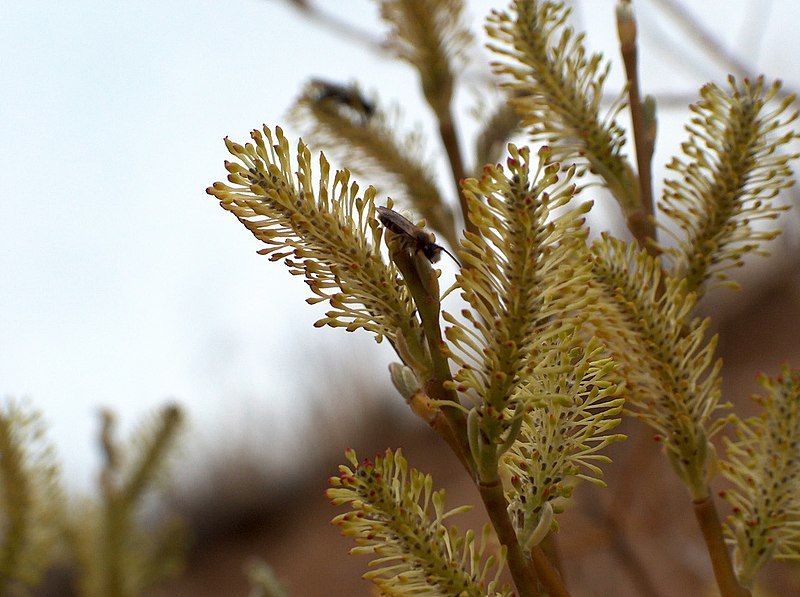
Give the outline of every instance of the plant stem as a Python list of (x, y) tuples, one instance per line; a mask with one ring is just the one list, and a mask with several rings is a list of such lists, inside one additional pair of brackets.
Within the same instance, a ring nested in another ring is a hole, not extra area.
[[(440, 322), (440, 306), (437, 276), (427, 258), (420, 252), (411, 253), (398, 238), (387, 232), (387, 239), (392, 259), (400, 271), (417, 307), (431, 357), (431, 377), (424, 382), (425, 392), (435, 400), (459, 403), (457, 393), (446, 387), (452, 378), (446, 354), (447, 349), (441, 333)], [(478, 484), (479, 491), (490, 519), (501, 543), (508, 549), (508, 565), (520, 597), (539, 595), (537, 574), (540, 568), (545, 575), (541, 580), (552, 596), (569, 596), (559, 576), (539, 547), (535, 549), (533, 555), (533, 569), (525, 558), (507, 512), (508, 505), (500, 483), (496, 482), (490, 485)], [(475, 481), (475, 475), (467, 439), (465, 417), (460, 409), (443, 406), (441, 412), (448, 422), (452, 435), (440, 433), (462, 461)]]
[(367, 30), (352, 25), (349, 20), (340, 18), (333, 13), (324, 11), (313, 3), (306, 0), (287, 0), (287, 4), (333, 32), (347, 39), (363, 45), (368, 49), (385, 55), (389, 53), (384, 41)]
[(444, 439), (456, 455), (468, 474), (472, 477), (474, 473), (472, 462), (470, 461), (464, 448), (461, 443), (453, 425), (444, 413), (444, 411), (440, 409), (429, 423), (429, 426), (439, 435)]
[(104, 565), (101, 569), (103, 576), (103, 588), (104, 594), (114, 597), (121, 597), (126, 594), (123, 589), (123, 559), (122, 548), (125, 537), (129, 532), (125, 507), (120, 501), (118, 495), (105, 495), (102, 543), (102, 547), (105, 558)]
[(543, 552), (553, 567), (558, 572), (560, 579), (564, 580), (565, 576), (559, 551), (557, 542), (553, 532), (549, 532), (540, 544)]
[(654, 139), (647, 125), (639, 89), (638, 66), (638, 55), (636, 39), (636, 23), (633, 14), (630, 0), (620, 0), (617, 10), (617, 22), (621, 53), (626, 71), (628, 99), (633, 128), (633, 134), (636, 151), (640, 207), (628, 215), (627, 223), (631, 232), (640, 244), (653, 254), (656, 249), (648, 239), (656, 240), (656, 232), (653, 220), (654, 208), (651, 168), (654, 144)]
[(557, 570), (552, 564), (543, 550), (541, 546), (538, 545), (531, 549), (531, 555), (534, 568), (541, 582), (547, 590), (547, 594), (551, 597), (569, 597), (569, 593), (563, 582), (561, 577)]
[(721, 525), (713, 498), (710, 494), (706, 498), (693, 502), (694, 512), (701, 529), (710, 557), (716, 581), (722, 597), (747, 597), (751, 595), (750, 591), (740, 585), (736, 578), (731, 562), (728, 549), (725, 543)]
[[(412, 255), (402, 242), (397, 242), (389, 231), (386, 238), (390, 248), (391, 258), (400, 271), (418, 310), (430, 355), (431, 367), (428, 378), (424, 380), (424, 392), (435, 401), (459, 404), (458, 395), (454, 390), (448, 390), (444, 385), (452, 379), (447, 358), (444, 352), (446, 347), (442, 337), (440, 325), (440, 303), (438, 291), (438, 281), (429, 261), (420, 253)], [(448, 443), (473, 477), (473, 472), (467, 440), (466, 421), (462, 411), (457, 408), (442, 406), (440, 411), (449, 427), (449, 433), (438, 416), (429, 423)]]
[(473, 233), (478, 233), (477, 228), (469, 217), (468, 206), (466, 198), (461, 189), (461, 182), (465, 176), (465, 171), (459, 141), (452, 114), (452, 110), (448, 107), (445, 113), (437, 114), (439, 125), (439, 130), (441, 139), (447, 153), (455, 188), (457, 193), (466, 230)]
[[(756, 78), (759, 73), (741, 60), (732, 52), (727, 49), (727, 45), (718, 38), (713, 31), (703, 26), (701, 22), (697, 20), (685, 6), (673, 0), (652, 0), (652, 3), (659, 7), (664, 13), (678, 25), (683, 34), (692, 40), (696, 46), (712, 59), (718, 63), (724, 72), (730, 72), (740, 78)], [(791, 95), (798, 95), (798, 90), (792, 86), (784, 85), (777, 93), (777, 97), (782, 99)], [(686, 47), (676, 48), (686, 54)]]
[(607, 531), (611, 549), (619, 561), (626, 570), (630, 579), (642, 595), (650, 597), (662, 597), (661, 593), (651, 578), (648, 570), (628, 539), (622, 521), (614, 516), (613, 511), (609, 510), (604, 514), (599, 511), (595, 513)]
[[(478, 484), (479, 491), (486, 510), (501, 544), (507, 547), (507, 561), (511, 574), (520, 597), (539, 595), (538, 582), (536, 575), (529, 565), (518, 542), (516, 534), (507, 513), (507, 503), (500, 482), (496, 481), (490, 484)], [(567, 595), (566, 592), (551, 592), (552, 595)]]

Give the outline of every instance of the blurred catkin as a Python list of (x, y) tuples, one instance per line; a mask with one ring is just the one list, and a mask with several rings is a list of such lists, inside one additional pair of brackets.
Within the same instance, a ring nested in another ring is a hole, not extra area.
[[(355, 86), (341, 87), (342, 92), (333, 97), (324, 91), (332, 84), (311, 80), (293, 108), (291, 116), (305, 132), (305, 137), (318, 147), (327, 151), (353, 172), (371, 180), (385, 192), (418, 211), (425, 219), (428, 225), (441, 234), (450, 246), (457, 246), (454, 215), (443, 199), (434, 178), (430, 160), (425, 160), (421, 135), (417, 132), (404, 135), (398, 133), (399, 115), (392, 116), (362, 96)], [(371, 110), (360, 109), (362, 105), (373, 105)]]

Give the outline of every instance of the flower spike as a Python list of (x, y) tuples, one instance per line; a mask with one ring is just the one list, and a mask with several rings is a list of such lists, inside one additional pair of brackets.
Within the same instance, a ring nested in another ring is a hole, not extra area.
[(759, 382), (767, 393), (753, 398), (762, 405), (762, 413), (738, 424), (736, 440), (726, 439), (727, 459), (721, 463), (723, 473), (734, 486), (723, 494), (731, 505), (734, 511), (727, 521), (726, 530), (730, 543), (734, 544), (734, 562), (740, 582), (748, 586), (752, 586), (756, 573), (771, 558), (782, 560), (800, 560), (800, 371), (785, 366), (777, 379), (760, 376)]
[(411, 300), (393, 265), (384, 264), (380, 252), (382, 230), (375, 219), (375, 188), (369, 187), (362, 195), (347, 170), (341, 170), (331, 177), (329, 164), (322, 154), (319, 159), (320, 181), (315, 185), (310, 150), (300, 141), (298, 145), (295, 171), (290, 154), (289, 143), (278, 126), (274, 132), (265, 126), (262, 131), (254, 130), (251, 135), (254, 142), (244, 146), (226, 139), (226, 147), (238, 160), (226, 163), (229, 184), (217, 182), (206, 191), (218, 199), (222, 207), (231, 213), (268, 247), (259, 251), (274, 261), (284, 260), (292, 274), (303, 276), (315, 297), (306, 300), (311, 304), (327, 300), (332, 308), (315, 326), (345, 327), (349, 332), (361, 327), (375, 334), (378, 341), (387, 336), (393, 344), (399, 329), (407, 337), (414, 337), (415, 321)]
[(740, 83), (730, 76), (728, 91), (710, 83), (702, 88), (700, 102), (690, 107), (695, 116), (687, 128), (689, 139), (681, 146), (686, 159), (674, 158), (668, 166), (678, 177), (667, 181), (660, 208), (671, 220), (671, 226), (662, 225), (663, 230), (677, 240), (676, 246), (662, 248), (671, 260), (673, 276), (687, 279), (687, 289), (703, 294), (705, 281), (712, 278), (725, 285), (737, 286), (728, 280), (727, 271), (742, 265), (745, 254), (767, 255), (761, 244), (778, 236), (780, 230), (762, 224), (776, 219), (788, 206), (777, 204), (774, 200), (780, 191), (794, 184), (789, 162), (800, 154), (786, 152), (786, 145), (799, 136), (785, 127), (797, 118), (797, 112), (789, 109), (796, 98), (789, 96), (780, 101), (775, 99), (780, 87), (779, 82), (767, 87), (762, 76), (754, 81), (746, 79)]
[(353, 537), (357, 546), (350, 551), (355, 554), (373, 554), (377, 557), (369, 564), (374, 568), (363, 576), (375, 583), (382, 592), (391, 595), (459, 595), (479, 597), (511, 596), (511, 591), (499, 585), (498, 578), (504, 564), (504, 550), (498, 556), (485, 556), (488, 537), (486, 528), (479, 543), (471, 530), (462, 536), (455, 527), (447, 527), (443, 521), (470, 508), (462, 507), (447, 511), (444, 504), (444, 490), (434, 491), (432, 477), (410, 468), (399, 450), (359, 463), (354, 451), (350, 450), (345, 453), (351, 466), (339, 466), (340, 475), (331, 479), (327, 495), (334, 505), (349, 505), (352, 510), (336, 517), (332, 523), (340, 528), (343, 535)]

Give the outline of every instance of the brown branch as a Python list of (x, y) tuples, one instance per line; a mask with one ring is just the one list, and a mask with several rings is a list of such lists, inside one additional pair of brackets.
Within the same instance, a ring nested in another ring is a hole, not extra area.
[[(485, 507), (499, 540), (507, 549), (507, 563), (520, 597), (532, 596), (541, 594), (538, 588), (538, 580), (534, 571), (529, 565), (518, 542), (516, 534), (507, 512), (508, 505), (499, 480), (487, 485), (479, 483), (478, 488)], [(564, 596), (569, 594), (565, 591), (558, 591), (558, 586), (552, 587), (541, 579), (547, 587), (550, 594)]]
[[(688, 12), (687, 8), (674, 0), (652, 0), (658, 7), (681, 27), (683, 33), (693, 40), (695, 44), (726, 69), (741, 77), (755, 78), (756, 74), (750, 66), (726, 49), (724, 44), (708, 29), (702, 26), (700, 22)], [(784, 86), (778, 93), (778, 97), (782, 98), (792, 95), (798, 95), (796, 90), (789, 86)]]
[(343, 37), (360, 44), (375, 52), (385, 55), (389, 55), (389, 50), (381, 39), (373, 35), (368, 31), (359, 27), (353, 26), (349, 20), (342, 19), (329, 12), (323, 11), (310, 0), (285, 0), (285, 2), (303, 15)]
[(629, 215), (627, 221), (629, 229), (641, 246), (646, 248), (653, 255), (657, 250), (652, 241), (656, 241), (656, 231), (654, 223), (654, 205), (652, 183), (652, 160), (654, 144), (654, 135), (649, 134), (651, 129), (654, 133), (654, 127), (649, 127), (646, 121), (644, 107), (641, 100), (639, 87), (636, 21), (633, 16), (631, 0), (620, 0), (617, 9), (617, 24), (621, 52), (626, 71), (628, 100), (632, 122), (637, 164), (640, 204), (639, 208)]
[(425, 420), (428, 424), (438, 435), (444, 439), (456, 455), (467, 473), (471, 478), (475, 475), (472, 463), (456, 432), (456, 425), (452, 424), (441, 408), (437, 408), (435, 414), (430, 418)]
[(563, 583), (566, 580), (561, 556), (558, 547), (558, 543), (553, 532), (550, 532), (541, 542), (540, 547), (549, 561), (558, 573)]
[(588, 495), (584, 502), (588, 515), (594, 518), (605, 530), (609, 539), (611, 549), (621, 565), (625, 568), (630, 579), (643, 596), (661, 597), (662, 593), (656, 585), (627, 535), (624, 522), (626, 515), (630, 513), (632, 500), (640, 490), (635, 483), (627, 483), (623, 480), (633, 478), (637, 475), (643, 475), (651, 465), (656, 452), (650, 445), (652, 441), (644, 429), (639, 428), (634, 432), (628, 433), (627, 444), (631, 444), (628, 457), (623, 463), (607, 507), (603, 509), (600, 500)]
[(448, 108), (445, 114), (437, 114), (439, 125), (439, 131), (441, 139), (447, 154), (456, 191), (458, 195), (462, 216), (466, 230), (476, 234), (480, 234), (474, 223), (469, 219), (468, 204), (466, 198), (461, 189), (461, 182), (465, 177), (465, 170), (459, 142), (458, 135), (456, 130), (451, 108)]
[(663, 595), (650, 576), (649, 572), (629, 540), (620, 522), (608, 516), (605, 521), (606, 527), (609, 532), (612, 550), (622, 565), (626, 568), (629, 578), (642, 594), (651, 597), (659, 597)]
[[(471, 479), (475, 480), (474, 468), (471, 462), (466, 430), (466, 421), (462, 411), (456, 407), (447, 407), (444, 402), (459, 403), (457, 393), (447, 387), (453, 381), (447, 358), (447, 348), (441, 333), (439, 291), (437, 275), (427, 258), (419, 251), (411, 253), (401, 239), (387, 230), (387, 241), (392, 259), (400, 271), (417, 307), (431, 357), (431, 374), (424, 384), (424, 391), (438, 403), (452, 433), (440, 433), (459, 457), (471, 473)], [(502, 544), (507, 548), (507, 563), (520, 597), (539, 595), (538, 585), (539, 579), (551, 595), (565, 597), (569, 595), (559, 575), (540, 548), (534, 548), (532, 555), (532, 566), (526, 559), (508, 515), (508, 504), (499, 481), (488, 485), (478, 483), (479, 491), (488, 515)]]
[(541, 582), (547, 590), (547, 594), (552, 597), (569, 597), (569, 593), (563, 582), (562, 578), (545, 553), (539, 544), (531, 549), (531, 556), (534, 568)]
[[(441, 404), (443, 402), (459, 403), (457, 393), (444, 387), (452, 378), (440, 326), (440, 303), (438, 285), (438, 279), (429, 261), (419, 251), (412, 255), (405, 243), (392, 232), (387, 230), (386, 235), (392, 260), (400, 271), (418, 310), (430, 355), (431, 367), (428, 378), (424, 380), (423, 389), (428, 396)], [(473, 478), (473, 467), (469, 456), (470, 452), (467, 441), (466, 420), (461, 410), (456, 407), (439, 406), (440, 412), (449, 430), (445, 429), (445, 424), (438, 415), (428, 424), (437, 431), (454, 451)]]
[(733, 570), (728, 549), (724, 539), (722, 528), (713, 498), (709, 493), (709, 496), (698, 501), (693, 501), (694, 512), (701, 529), (710, 557), (716, 581), (722, 597), (750, 597), (751, 592), (739, 584)]
[[(629, 455), (625, 461), (619, 474), (621, 478), (634, 478), (638, 475), (644, 475), (652, 465), (659, 452), (653, 446), (655, 442), (647, 428), (635, 421), (638, 426), (628, 432), (628, 438), (627, 443)], [(623, 520), (629, 510), (634, 499), (640, 492), (635, 483), (618, 483), (614, 489), (610, 500), (611, 505), (606, 514), (617, 520)]]
[[(628, 577), (637, 588), (641, 594), (650, 597), (662, 597), (662, 593), (651, 578), (649, 572), (626, 535), (622, 517), (617, 514), (619, 510), (614, 507), (608, 508), (603, 512), (599, 499), (589, 496), (585, 502), (588, 515), (592, 517), (602, 525), (606, 533), (610, 548), (620, 564), (626, 569)], [(616, 506), (617, 493), (611, 499), (612, 504)], [(617, 487), (628, 485), (635, 486), (635, 484), (618, 483)]]

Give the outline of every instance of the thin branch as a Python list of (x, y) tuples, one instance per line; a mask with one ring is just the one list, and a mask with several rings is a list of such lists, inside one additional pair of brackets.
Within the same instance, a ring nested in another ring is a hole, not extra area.
[(617, 6), (617, 25), (621, 52), (626, 70), (628, 102), (631, 115), (636, 153), (640, 201), (640, 206), (628, 216), (627, 221), (630, 230), (640, 244), (653, 254), (657, 252), (653, 241), (657, 240), (654, 219), (654, 207), (652, 183), (652, 160), (655, 137), (648, 133), (655, 128), (648, 126), (639, 90), (637, 38), (636, 24), (630, 0), (621, 0)]
[(640, 558), (627, 537), (626, 532), (621, 523), (610, 516), (603, 519), (610, 538), (612, 550), (620, 562), (627, 570), (629, 578), (642, 594), (648, 597), (660, 597), (664, 595), (651, 578), (647, 567)]
[[(682, 32), (713, 59), (739, 77), (755, 78), (756, 74), (752, 68), (734, 54), (726, 49), (724, 45), (711, 31), (706, 28), (694, 17), (688, 12), (685, 6), (675, 0), (652, 0), (664, 13), (681, 26)], [(797, 91), (788, 85), (782, 88), (778, 96), (782, 98), (792, 95), (797, 95)]]
[(313, 3), (308, 0), (284, 0), (286, 4), (320, 25), (345, 38), (360, 44), (371, 50), (387, 56), (390, 54), (388, 48), (381, 39), (368, 31), (359, 27), (353, 26), (350, 20), (341, 19), (332, 13), (321, 10)]
[[(443, 349), (445, 345), (441, 334), (440, 321), (440, 305), (437, 279), (430, 264), (422, 254), (412, 255), (402, 243), (392, 243), (392, 233), (387, 230), (387, 241), (390, 247), (391, 258), (400, 271), (418, 310), (430, 354), (431, 366), (430, 377), (424, 381), (424, 392), (438, 403), (459, 403), (458, 396), (454, 390), (448, 390), (444, 385), (452, 380), (448, 361)], [(473, 477), (473, 468), (469, 458), (470, 451), (467, 442), (466, 423), (464, 415), (457, 407), (440, 407), (441, 416), (446, 419), (446, 423), (438, 416), (428, 423), (441, 435), (454, 451), (469, 473)], [(420, 269), (428, 270), (420, 273)]]
[(554, 533), (550, 532), (541, 542), (540, 547), (559, 575), (563, 582), (566, 582), (562, 558), (558, 547), (558, 543)]
[(752, 59), (757, 60), (761, 50), (765, 31), (772, 12), (773, 4), (772, 0), (750, 0), (747, 7), (744, 9), (745, 17), (741, 22), (740, 29), (737, 36), (739, 41), (737, 45), (744, 53)]
[[(658, 450), (653, 449), (654, 441), (647, 428), (642, 426), (637, 424), (636, 429), (627, 433), (628, 437), (626, 444), (630, 453), (623, 464), (620, 472), (621, 478), (634, 478), (638, 475), (643, 475), (649, 470), (658, 454)], [(607, 515), (616, 520), (623, 520), (634, 499), (639, 494), (639, 490), (634, 483), (617, 483), (613, 490)]]
[(565, 586), (561, 577), (557, 570), (551, 563), (541, 546), (538, 545), (532, 548), (531, 553), (534, 568), (542, 583), (546, 587), (548, 595), (552, 597), (569, 597), (569, 593)]
[[(447, 402), (458, 403), (457, 392), (446, 388), (452, 380), (446, 353), (446, 346), (442, 337), (440, 323), (440, 307), (437, 277), (426, 257), (419, 252), (412, 254), (400, 243), (392, 242), (391, 232), (387, 232), (391, 256), (403, 276), (417, 307), (431, 355), (432, 366), (431, 377), (424, 384), (426, 393), (441, 404)], [(558, 574), (540, 548), (535, 548), (532, 554), (533, 569), (525, 558), (508, 515), (508, 504), (499, 482), (491, 485), (478, 484), (479, 491), (490, 519), (501, 542), (507, 549), (507, 562), (520, 597), (539, 595), (537, 584), (540, 579), (551, 595), (564, 597), (569, 596)], [(467, 442), (465, 417), (459, 408), (443, 406), (442, 412), (449, 424), (456, 439), (455, 446), (448, 441), (462, 460), (468, 459), (469, 449)]]
[[(629, 577), (643, 595), (658, 597), (662, 595), (650, 575), (649, 571), (640, 558), (627, 536), (624, 521), (630, 510), (630, 506), (639, 489), (634, 483), (618, 482), (614, 487), (608, 507), (602, 508), (599, 500), (590, 498), (585, 501), (589, 515), (595, 518), (605, 529), (609, 538), (611, 548), (618, 560), (626, 569)], [(657, 452), (652, 449), (650, 437), (642, 428), (637, 428), (635, 435), (628, 433), (629, 455), (622, 465), (619, 478), (624, 479), (644, 474), (649, 468)]]
[(465, 196), (461, 188), (461, 182), (465, 177), (465, 171), (457, 132), (452, 114), (452, 110), (450, 107), (445, 114), (437, 114), (439, 121), (439, 133), (447, 154), (451, 170), (453, 181), (458, 196), (465, 227), (467, 231), (478, 234), (478, 230), (474, 223), (470, 220), (467, 201)]
[[(611, 506), (603, 509), (599, 500), (590, 495), (584, 500), (588, 514), (604, 527), (611, 549), (618, 561), (625, 569), (631, 581), (637, 588), (641, 594), (650, 597), (662, 597), (663, 594), (651, 578), (648, 569), (641, 560), (626, 534), (622, 512), (630, 502), (633, 491), (625, 491), (628, 487), (635, 488), (635, 483), (616, 483), (617, 490), (610, 500)], [(625, 467), (626, 471), (635, 470), (639, 473), (644, 472), (633, 468), (628, 463)], [(618, 498), (626, 504), (620, 508), (616, 507)], [(641, 446), (634, 445), (632, 449), (634, 455), (638, 455), (637, 449)], [(627, 478), (623, 471), (620, 478)], [(641, 450), (648, 454), (653, 452)]]
[(725, 542), (719, 516), (712, 496), (709, 494), (706, 498), (693, 502), (694, 512), (701, 529), (710, 557), (716, 581), (722, 597), (750, 597), (750, 591), (740, 585), (734, 573), (728, 548)]
[[(508, 505), (499, 481), (488, 485), (478, 484), (480, 495), (499, 540), (507, 549), (507, 561), (511, 574), (520, 597), (540, 595), (537, 578), (533, 571), (526, 561), (515, 532), (507, 513)], [(569, 595), (565, 592), (558, 592), (558, 588), (547, 585), (549, 592), (553, 595)], [(545, 579), (541, 579), (544, 583)]]

